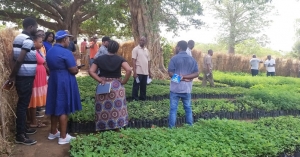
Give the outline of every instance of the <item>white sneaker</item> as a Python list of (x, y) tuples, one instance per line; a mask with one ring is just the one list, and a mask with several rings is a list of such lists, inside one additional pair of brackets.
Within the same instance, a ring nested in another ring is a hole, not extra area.
[(55, 134), (53, 134), (49, 133), (48, 139), (51, 140), (56, 139), (54, 138), (59, 138), (60, 136), (60, 131), (56, 131), (58, 132)]
[(71, 136), (68, 134), (67, 133), (66, 138), (59, 138), (58, 143), (59, 144), (61, 145), (69, 143), (70, 141), (76, 139), (76, 138)]

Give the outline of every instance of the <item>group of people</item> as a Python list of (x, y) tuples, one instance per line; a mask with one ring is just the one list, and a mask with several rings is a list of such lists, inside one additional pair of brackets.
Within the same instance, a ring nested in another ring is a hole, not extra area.
[[(128, 116), (124, 86), (128, 81), (131, 75), (135, 78), (132, 87), (132, 96), (135, 101), (146, 101), (147, 78), (151, 78), (150, 54), (146, 46), (147, 41), (145, 36), (140, 37), (139, 43), (132, 51), (132, 67), (130, 67), (127, 61), (122, 57), (117, 54), (119, 47), (119, 43), (106, 36), (102, 38), (102, 43), (100, 47), (97, 43), (98, 38), (93, 36), (90, 43), (87, 43), (86, 39), (80, 44), (80, 53), (76, 45), (77, 41), (72, 39), (72, 35), (66, 30), (60, 30), (55, 33), (37, 30), (38, 25), (35, 19), (28, 17), (23, 20), (23, 32), (15, 37), (13, 45), (12, 63), (13, 61), (12, 71), (9, 77), (9, 82), (14, 83), (19, 97), (18, 99), (16, 113), (16, 135), (15, 142), (21, 144), (30, 145), (37, 144), (36, 140), (30, 139), (28, 135), (37, 133), (36, 128), (45, 126), (46, 125), (36, 120), (36, 107), (45, 106), (45, 114), (50, 116), (51, 121), (51, 125), (48, 136), (48, 140), (53, 140), (58, 138), (58, 144), (66, 144), (75, 138), (67, 133), (68, 115), (82, 109), (78, 86), (75, 75), (79, 72), (80, 67), (76, 62), (78, 54), (88, 54), (90, 64), (89, 75), (101, 85), (111, 83), (111, 89), (109, 93), (103, 94), (96, 94), (95, 101), (95, 121), (96, 131), (101, 131), (112, 130), (117, 131), (128, 124)], [(170, 105), (169, 128), (175, 127), (177, 107), (180, 98), (183, 102), (186, 113), (187, 124), (192, 125), (193, 121), (192, 117), (191, 100), (192, 82), (194, 78), (198, 77), (199, 73), (197, 62), (192, 56), (191, 51), (194, 46), (194, 41), (178, 41), (176, 48), (176, 55), (171, 58), (168, 68), (168, 73), (171, 78), (175, 74), (181, 76), (181, 81), (177, 83), (171, 81), (170, 86)], [(212, 58), (213, 53), (210, 49), (204, 59), (204, 71), (206, 80), (212, 79)], [(125, 71), (125, 75), (123, 78), (121, 71), (122, 67)], [(26, 122), (26, 119), (30, 121), (29, 126)]]
[[(42, 127), (46, 125), (36, 120), (36, 108), (39, 107), (45, 106), (45, 114), (50, 115), (51, 119), (51, 129), (47, 139), (51, 140), (58, 138), (58, 144), (67, 144), (73, 137), (67, 134), (67, 115), (78, 110), (81, 110), (81, 102), (77, 82), (75, 76), (78, 72), (78, 69), (73, 54), (68, 48), (70, 46), (75, 53), (75, 45), (71, 46), (68, 32), (61, 30), (55, 33), (51, 32), (44, 33), (42, 30), (37, 30), (38, 25), (35, 19), (28, 17), (23, 20), (23, 29), (22, 33), (16, 36), (13, 42), (13, 51), (11, 59), (13, 63), (11, 67), (12, 71), (9, 77), (9, 83), (15, 84), (18, 96), (18, 99), (16, 111), (16, 135), (15, 142), (20, 144), (31, 145), (37, 143), (37, 141), (29, 138), (28, 135), (34, 134), (37, 132), (35, 128)], [(25, 123), (28, 119), (29, 124)]]
[(257, 58), (256, 57), (255, 53), (252, 57), (251, 61), (250, 59), (251, 72), (252, 76), (254, 76), (258, 75), (259, 71), (259, 65), (260, 63), (264, 63), (264, 67), (266, 67), (266, 71), (267, 71), (266, 75), (269, 76), (275, 76), (275, 64), (276, 66), (275, 60), (270, 56), (272, 55), (268, 55), (267, 58), (268, 59), (264, 62), (261, 60)]

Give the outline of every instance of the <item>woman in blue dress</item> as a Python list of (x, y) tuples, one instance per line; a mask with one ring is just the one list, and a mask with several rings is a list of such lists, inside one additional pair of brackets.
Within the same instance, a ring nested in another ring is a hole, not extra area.
[(43, 41), (43, 44), (46, 50), (46, 54), (52, 47), (54, 42), (54, 36), (55, 36), (53, 32), (46, 32), (45, 35), (45, 37)]
[[(51, 115), (51, 129), (48, 137), (49, 141), (59, 137), (58, 144), (67, 144), (71, 140), (75, 138), (66, 133), (67, 129), (68, 116), (69, 114), (82, 109), (79, 91), (78, 86), (75, 75), (78, 73), (78, 69), (72, 53), (67, 48), (70, 42), (69, 39), (70, 35), (66, 32), (61, 30), (57, 32), (55, 36), (56, 44), (50, 49), (46, 59), (49, 68), (50, 74), (48, 81), (48, 87), (46, 105), (46, 110), (45, 112), (47, 115)], [(60, 132), (57, 128), (58, 122), (60, 127)]]

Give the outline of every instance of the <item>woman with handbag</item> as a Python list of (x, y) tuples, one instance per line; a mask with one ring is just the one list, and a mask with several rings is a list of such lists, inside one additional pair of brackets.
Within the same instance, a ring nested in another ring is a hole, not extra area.
[[(109, 53), (98, 57), (93, 63), (89, 71), (90, 76), (100, 83), (97, 88), (101, 88), (101, 86), (110, 83), (111, 85), (111, 89), (108, 93), (98, 94), (96, 92), (95, 105), (95, 117), (96, 131), (100, 131), (111, 130), (117, 131), (128, 124), (128, 118), (127, 107), (126, 102), (125, 89), (123, 85), (127, 83), (131, 74), (131, 68), (127, 62), (124, 58), (116, 54), (119, 48), (119, 44), (114, 40), (110, 40), (107, 48)], [(124, 79), (122, 79), (121, 68), (123, 68), (126, 72)], [(96, 73), (100, 70), (99, 75)]]

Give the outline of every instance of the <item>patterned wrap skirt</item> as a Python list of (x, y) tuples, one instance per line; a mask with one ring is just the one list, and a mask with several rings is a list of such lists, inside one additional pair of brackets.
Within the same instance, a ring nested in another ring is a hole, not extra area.
[(125, 89), (123, 85), (117, 80), (119, 79), (112, 79), (109, 81), (105, 81), (107, 82), (111, 82), (111, 89), (110, 93), (104, 94), (100, 94), (95, 96), (95, 119), (96, 131), (109, 130), (125, 127), (128, 123), (128, 115), (126, 102)]

